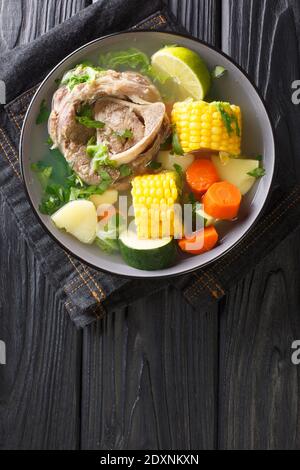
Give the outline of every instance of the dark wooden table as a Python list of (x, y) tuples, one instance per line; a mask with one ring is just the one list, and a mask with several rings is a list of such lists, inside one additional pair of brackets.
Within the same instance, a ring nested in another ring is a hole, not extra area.
[[(152, 298), (139, 301), (129, 308), (119, 311), (84, 331), (76, 331), (56, 293), (51, 287), (17, 228), (8, 206), (0, 198), (0, 245), (1, 249), (0, 284), (0, 338), (7, 343), (7, 366), (0, 366), (0, 449), (245, 449), (300, 449), (300, 368), (291, 364), (291, 343), (300, 337), (300, 232), (295, 232), (243, 279), (230, 290), (225, 301), (208, 311), (192, 310), (175, 290), (170, 289)], [(247, 69), (269, 101), (275, 121), (286, 146), (286, 164), (300, 177), (300, 140), (295, 118), (299, 111), (290, 100), (291, 82), (299, 77), (300, 1), (294, 0), (169, 0), (170, 8), (190, 32), (222, 48)], [(83, 0), (0, 0), (0, 52), (32, 40), (92, 2)]]

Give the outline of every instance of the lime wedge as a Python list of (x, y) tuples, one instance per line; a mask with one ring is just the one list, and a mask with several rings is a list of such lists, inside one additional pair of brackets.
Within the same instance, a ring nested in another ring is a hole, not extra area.
[(192, 98), (196, 100), (203, 100), (209, 91), (211, 83), (211, 77), (206, 65), (199, 55), (193, 51), (184, 47), (171, 46), (161, 49), (152, 56), (151, 61), (154, 72), (167, 76), (175, 82), (179, 91), (181, 100)]

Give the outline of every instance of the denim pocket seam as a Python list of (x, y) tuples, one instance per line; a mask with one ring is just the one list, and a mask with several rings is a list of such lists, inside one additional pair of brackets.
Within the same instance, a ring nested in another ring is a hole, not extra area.
[(138, 29), (147, 28), (153, 29), (163, 24), (167, 24), (167, 19), (163, 14), (159, 14), (145, 21), (143, 21), (136, 25), (130, 28), (130, 29), (134, 30)]
[[(7, 161), (15, 174), (21, 182), (22, 178), (18, 168), (15, 165), (15, 163), (18, 163), (18, 157), (17, 159), (15, 158), (16, 154), (16, 150), (15, 152), (6, 135), (6, 134), (2, 128), (0, 128), (0, 135), (3, 139), (0, 139), (0, 145), (3, 151)], [(17, 161), (14, 163), (15, 159)]]
[[(74, 263), (72, 263), (79, 275), (83, 280), (92, 297), (96, 299), (99, 304), (102, 300), (106, 298), (106, 294), (101, 285), (97, 282), (95, 278), (88, 268), (81, 263), (79, 264), (82, 268), (82, 272), (79, 273), (79, 271)], [(17, 175), (19, 179), (22, 179), (20, 174), (13, 163), (4, 147), (3, 150), (16, 175)], [(15, 122), (15, 124), (20, 131), (21, 127), (17, 121), (16, 116), (13, 112), (8, 105), (6, 109), (7, 114), (11, 116)], [(34, 94), (34, 90), (30, 90), (19, 98), (19, 102), (24, 103), (24, 101), (29, 95)], [(18, 157), (17, 152), (13, 150), (11, 145), (11, 154), (18, 164)], [(3, 138), (7, 141), (7, 145), (9, 145), (8, 139), (6, 137), (2, 129), (0, 129), (3, 133)], [(90, 280), (96, 288), (96, 293), (93, 288), (89, 286)], [(65, 288), (66, 289), (70, 286), (67, 284)], [(14, 103), (14, 104), (18, 102), (18, 98)], [(30, 105), (27, 102), (25, 106)], [(99, 298), (98, 292), (101, 296)]]

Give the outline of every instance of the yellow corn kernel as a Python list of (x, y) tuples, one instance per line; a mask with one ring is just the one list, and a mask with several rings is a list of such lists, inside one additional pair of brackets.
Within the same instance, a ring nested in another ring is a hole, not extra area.
[[(135, 214), (135, 221), (137, 228), (137, 233), (139, 238), (157, 238), (158, 236), (173, 236), (175, 232), (174, 206), (178, 199), (179, 194), (178, 185), (178, 176), (176, 172), (170, 171), (155, 175), (146, 175), (135, 177), (132, 182), (132, 191), (133, 203)], [(165, 227), (163, 227), (163, 221), (166, 225), (166, 221), (170, 220), (168, 234)]]
[(175, 103), (172, 113), (172, 121), (176, 126), (181, 145), (185, 152), (206, 148), (219, 151), (225, 151), (237, 155), (241, 154), (242, 119), (240, 107), (228, 103), (216, 102), (209, 103), (202, 101), (195, 102), (181, 102)]

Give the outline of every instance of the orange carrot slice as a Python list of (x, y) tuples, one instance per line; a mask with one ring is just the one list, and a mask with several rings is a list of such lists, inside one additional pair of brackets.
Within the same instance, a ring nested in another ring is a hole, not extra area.
[(217, 219), (224, 220), (231, 220), (237, 217), (239, 210), (242, 198), (240, 190), (235, 186), (227, 181), (223, 181), (212, 185), (205, 194), (203, 198), (204, 210), (207, 214)]
[(195, 194), (200, 196), (204, 194), (210, 187), (210, 186), (219, 181), (219, 177), (217, 171), (215, 167), (211, 161), (206, 159), (198, 159), (187, 169), (186, 176), (187, 182), (189, 186)]
[(212, 225), (211, 227), (206, 228), (189, 237), (186, 237), (178, 241), (179, 246), (182, 251), (191, 254), (195, 255), (199, 255), (212, 250), (218, 242), (219, 237), (217, 231)]

